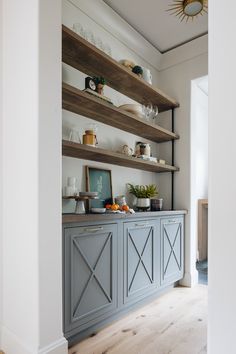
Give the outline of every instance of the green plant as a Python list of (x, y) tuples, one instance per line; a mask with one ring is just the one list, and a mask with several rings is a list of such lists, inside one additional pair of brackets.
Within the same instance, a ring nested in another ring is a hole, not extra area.
[(105, 85), (106, 83), (106, 82), (105, 78), (101, 77), (93, 77), (93, 81), (94, 81), (97, 87), (98, 84)]
[(138, 198), (150, 198), (158, 195), (158, 191), (156, 185), (153, 184), (149, 185), (133, 185), (129, 183), (128, 186), (129, 192)]

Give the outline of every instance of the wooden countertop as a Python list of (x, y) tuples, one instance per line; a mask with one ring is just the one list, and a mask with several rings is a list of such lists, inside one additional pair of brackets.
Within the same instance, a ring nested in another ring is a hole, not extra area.
[(141, 212), (137, 212), (134, 214), (81, 214), (83, 215), (75, 214), (63, 214), (62, 217), (62, 222), (63, 224), (67, 223), (80, 222), (91, 222), (108, 221), (121, 220), (119, 219), (125, 220), (137, 218), (154, 217), (163, 216), (167, 216), (180, 215), (187, 214), (187, 210), (170, 210), (166, 211), (157, 211)]

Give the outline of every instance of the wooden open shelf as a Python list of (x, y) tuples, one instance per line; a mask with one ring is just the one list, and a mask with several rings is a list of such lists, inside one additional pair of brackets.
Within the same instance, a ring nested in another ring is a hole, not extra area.
[(148, 122), (143, 119), (139, 118), (132, 114), (118, 108), (109, 103), (106, 102), (99, 98), (95, 97), (88, 93), (82, 91), (67, 84), (63, 83), (63, 89), (62, 93), (63, 103), (63, 108), (74, 113), (83, 115), (103, 123), (120, 129), (142, 137), (158, 143), (178, 139), (178, 135), (167, 130), (157, 125)]
[(171, 172), (180, 170), (177, 167), (146, 161), (136, 158), (127, 156), (122, 154), (107, 150), (76, 143), (64, 140), (63, 139), (62, 148), (62, 152), (64, 156), (82, 159), (95, 161), (117, 165), (152, 172)]
[(178, 103), (160, 90), (152, 86), (106, 54), (65, 26), (62, 26), (62, 60), (67, 64), (81, 71), (90, 76), (103, 76), (106, 80), (109, 86), (142, 104), (146, 104), (150, 102), (158, 106), (159, 112), (166, 111), (179, 106)]

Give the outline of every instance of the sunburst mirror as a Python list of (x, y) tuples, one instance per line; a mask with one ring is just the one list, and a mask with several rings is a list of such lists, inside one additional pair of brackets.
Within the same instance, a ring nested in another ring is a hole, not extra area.
[(171, 7), (166, 11), (169, 11), (174, 15), (178, 17), (183, 21), (185, 18), (187, 22), (190, 19), (194, 20), (193, 19), (199, 15), (204, 15), (202, 14), (207, 13), (208, 7), (208, 0), (173, 0), (173, 1), (169, 6)]

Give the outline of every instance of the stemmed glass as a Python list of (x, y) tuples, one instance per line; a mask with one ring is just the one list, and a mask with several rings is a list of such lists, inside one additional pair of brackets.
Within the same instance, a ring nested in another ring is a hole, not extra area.
[(158, 107), (155, 105), (154, 104), (152, 111), (152, 122), (155, 123), (155, 119), (159, 113)]
[(156, 105), (152, 105), (152, 103), (148, 103), (147, 105), (143, 105), (142, 108), (142, 112), (146, 120), (150, 122), (154, 122), (154, 120), (158, 114), (159, 113), (158, 108)]

